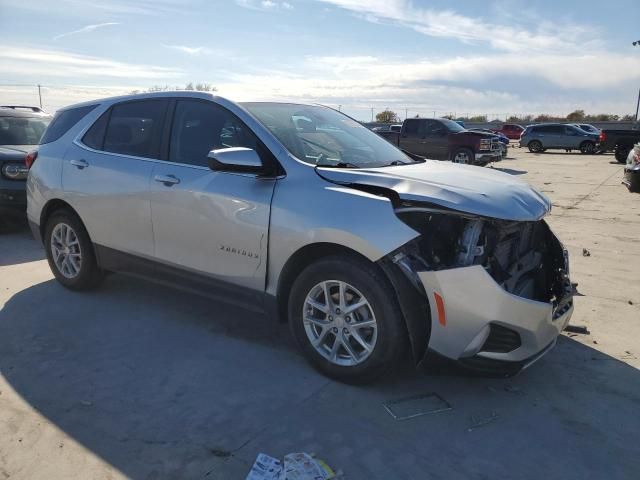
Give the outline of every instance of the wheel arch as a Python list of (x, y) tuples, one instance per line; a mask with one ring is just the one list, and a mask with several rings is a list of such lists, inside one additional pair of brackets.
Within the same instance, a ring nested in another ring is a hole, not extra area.
[(347, 255), (355, 257), (372, 265), (381, 272), (399, 305), (402, 313), (402, 322), (411, 345), (412, 355), (416, 363), (420, 362), (424, 357), (427, 351), (431, 329), (431, 311), (428, 298), (424, 292), (419, 292), (400, 268), (392, 262), (388, 255), (376, 261), (372, 261), (357, 251), (343, 245), (325, 242), (319, 242), (303, 246), (291, 256), (285, 265), (279, 278), (276, 292), (275, 305), (275, 313), (279, 323), (286, 323), (288, 319), (287, 311), (290, 291), (296, 279), (305, 268), (323, 258), (338, 255)]
[(41, 240), (44, 239), (44, 235), (47, 221), (50, 216), (56, 211), (61, 210), (67, 210), (73, 213), (79, 220), (84, 227), (84, 224), (75, 209), (67, 202), (61, 199), (55, 198), (47, 201), (47, 202), (42, 209), (40, 216), (39, 231)]
[(290, 290), (296, 279), (304, 269), (313, 263), (323, 258), (338, 255), (349, 255), (374, 264), (376, 264), (355, 250), (340, 244), (325, 242), (318, 242), (303, 246), (290, 256), (283, 268), (279, 276), (276, 292), (276, 300), (277, 318), (279, 323), (286, 323), (287, 319), (287, 308)]

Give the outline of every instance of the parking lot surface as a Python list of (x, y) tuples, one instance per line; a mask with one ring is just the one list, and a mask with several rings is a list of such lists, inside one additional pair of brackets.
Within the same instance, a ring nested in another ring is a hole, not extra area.
[[(496, 168), (528, 180), (552, 199), (553, 210), (547, 221), (570, 251), (572, 280), (579, 285), (572, 325), (587, 326), (590, 335), (565, 332), (554, 349), (531, 368), (510, 379), (472, 377), (446, 365), (417, 370), (409, 363), (401, 374), (362, 388), (332, 382), (311, 369), (296, 349), (285, 325), (276, 326), (255, 315), (196, 296), (120, 275), (109, 276), (101, 289), (87, 294), (68, 291), (54, 281), (41, 248), (23, 227), (0, 233), (0, 479), (244, 479), (258, 452), (281, 458), (289, 452), (313, 452), (349, 479), (587, 479), (640, 479), (640, 199), (621, 186), (622, 168), (610, 155), (582, 155), (578, 153), (530, 153), (516, 148)], [(437, 392), (453, 409), (401, 421), (392, 418), (382, 406), (387, 402)]]

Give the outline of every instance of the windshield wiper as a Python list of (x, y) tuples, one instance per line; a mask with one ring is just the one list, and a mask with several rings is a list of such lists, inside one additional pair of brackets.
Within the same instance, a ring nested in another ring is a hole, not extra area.
[(352, 163), (339, 161), (341, 162), (333, 163), (326, 163), (328, 164), (320, 163), (316, 163), (316, 167), (340, 168), (361, 168), (361, 167)]

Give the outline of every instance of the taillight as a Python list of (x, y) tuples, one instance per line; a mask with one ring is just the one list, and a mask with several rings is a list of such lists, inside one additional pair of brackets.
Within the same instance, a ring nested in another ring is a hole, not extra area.
[(599, 142), (605, 142), (606, 138), (605, 132), (603, 131), (601, 131), (599, 135)]
[(24, 162), (27, 168), (30, 169), (37, 158), (38, 152), (35, 150), (28, 152), (25, 157)]

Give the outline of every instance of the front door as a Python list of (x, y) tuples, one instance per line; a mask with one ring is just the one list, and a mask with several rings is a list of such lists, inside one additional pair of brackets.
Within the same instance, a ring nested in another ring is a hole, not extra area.
[(156, 164), (151, 179), (151, 212), (155, 244), (154, 257), (162, 263), (218, 281), (220, 286), (232, 284), (249, 290), (263, 292), (265, 283), (270, 204), (276, 180), (259, 178), (253, 174), (214, 172), (208, 168), (207, 155), (211, 149), (240, 146), (259, 150), (257, 138), (234, 114), (209, 100), (179, 99), (176, 104), (168, 152), (168, 161)]

